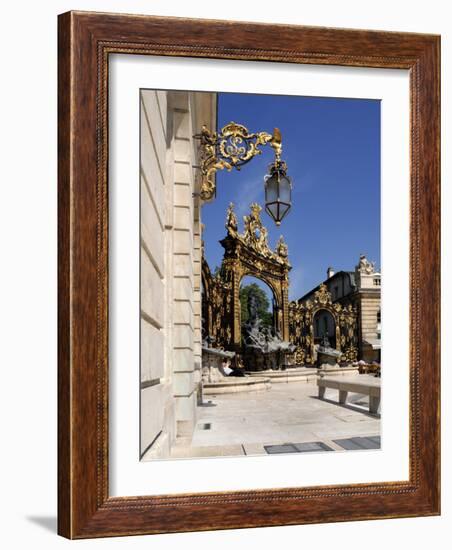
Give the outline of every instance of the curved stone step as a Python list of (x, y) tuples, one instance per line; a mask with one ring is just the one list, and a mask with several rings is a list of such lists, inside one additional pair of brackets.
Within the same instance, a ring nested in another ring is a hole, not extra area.
[(229, 377), (219, 382), (211, 383), (203, 383), (203, 395), (212, 395), (230, 393), (234, 393), (252, 391), (262, 391), (269, 390), (271, 386), (270, 378), (261, 376), (259, 377)]
[(254, 377), (264, 376), (269, 378), (272, 383), (282, 383), (299, 382), (301, 381), (306, 382), (311, 380), (315, 380), (318, 374), (318, 368), (303, 368), (295, 368), (275, 371), (253, 372), (246, 372), (247, 376)]

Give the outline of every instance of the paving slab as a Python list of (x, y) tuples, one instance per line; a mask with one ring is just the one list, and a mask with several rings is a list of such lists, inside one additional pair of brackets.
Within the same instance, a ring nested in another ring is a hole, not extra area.
[(341, 447), (346, 450), (372, 450), (381, 448), (380, 437), (356, 437), (345, 439), (337, 439), (333, 442)]
[[(191, 447), (176, 450), (176, 455), (195, 456), (228, 456), (266, 454), (264, 446), (281, 445), (300, 445), (321, 443), (332, 450), (345, 449), (334, 441), (353, 438), (378, 436), (380, 432), (380, 419), (367, 413), (366, 398), (356, 395), (359, 406), (351, 405), (341, 406), (335, 401), (317, 399), (318, 389), (315, 381), (311, 382), (296, 382), (273, 385), (270, 390), (264, 392), (209, 395), (209, 406), (198, 407), (197, 425), (191, 443)], [(294, 452), (301, 452), (294, 447)]]

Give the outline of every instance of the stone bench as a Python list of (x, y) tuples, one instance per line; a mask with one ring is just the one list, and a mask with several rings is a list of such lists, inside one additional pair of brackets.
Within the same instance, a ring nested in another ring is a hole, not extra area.
[(348, 393), (351, 392), (369, 396), (369, 412), (377, 415), (380, 404), (381, 394), (381, 379), (365, 375), (359, 375), (351, 377), (319, 377), (317, 381), (318, 389), (318, 396), (320, 399), (324, 398), (326, 388), (335, 389), (339, 390), (339, 403), (345, 405)]

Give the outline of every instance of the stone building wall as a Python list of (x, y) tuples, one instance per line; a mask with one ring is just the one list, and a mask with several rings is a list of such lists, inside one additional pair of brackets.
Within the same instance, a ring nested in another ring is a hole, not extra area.
[(361, 299), (361, 327), (363, 339), (369, 340), (378, 340), (377, 319), (378, 313), (380, 309), (380, 295), (370, 295), (362, 294)]
[(370, 293), (362, 292), (359, 296), (359, 303), (360, 321), (361, 351), (362, 359), (369, 362), (375, 360), (379, 360), (379, 354), (377, 349), (373, 349), (370, 343), (375, 343), (380, 340), (378, 317), (378, 313), (381, 307), (381, 300), (380, 293)]
[(167, 150), (167, 129), (160, 113), (167, 113), (167, 98), (165, 93), (148, 91), (141, 94), (141, 153), (140, 167), (141, 187), (140, 192), (141, 206), (141, 288), (146, 290), (141, 293), (141, 386), (140, 390), (141, 436), (140, 449), (142, 454), (152, 446), (162, 450), (169, 449), (169, 443), (175, 436), (174, 408), (170, 404), (172, 390), (168, 368), (165, 338), (167, 331), (168, 320), (165, 304), (165, 295), (169, 292), (167, 283), (169, 266), (168, 250), (172, 245), (171, 233), (168, 229), (167, 195), (171, 184), (168, 177), (166, 162)]
[(143, 90), (141, 94), (141, 442), (140, 447), (145, 459), (168, 456), (177, 437), (191, 435), (196, 422), (196, 407), (201, 376), (201, 338), (200, 333), (201, 311), (200, 273), (201, 259), (200, 219), (198, 143), (192, 136), (200, 132), (202, 124), (216, 127), (216, 94)]

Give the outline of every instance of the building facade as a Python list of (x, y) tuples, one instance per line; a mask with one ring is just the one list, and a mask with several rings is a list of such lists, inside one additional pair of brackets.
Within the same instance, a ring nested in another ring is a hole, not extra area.
[[(374, 263), (368, 261), (362, 254), (354, 271), (343, 271), (335, 272), (330, 266), (327, 270), (327, 278), (319, 285), (300, 298), (297, 302), (304, 305), (308, 300), (312, 301), (322, 284), (326, 286), (331, 295), (333, 303), (339, 303), (344, 306), (351, 305), (355, 307), (357, 312), (358, 348), (358, 358), (368, 362), (381, 362), (381, 273), (376, 271)], [(322, 316), (321, 312), (314, 320), (314, 335), (317, 343), (325, 334), (334, 339), (334, 332), (331, 319), (326, 313)]]
[(141, 107), (141, 153), (140, 157), (141, 197), (141, 309), (140, 313), (141, 331), (141, 372), (140, 387), (141, 419), (140, 448), (142, 459), (168, 457), (178, 437), (190, 437), (195, 427), (197, 404), (200, 394), (201, 372), (201, 238), (200, 202), (199, 145), (194, 136), (200, 133), (203, 124), (216, 129), (216, 94), (143, 90), (140, 95)]

